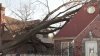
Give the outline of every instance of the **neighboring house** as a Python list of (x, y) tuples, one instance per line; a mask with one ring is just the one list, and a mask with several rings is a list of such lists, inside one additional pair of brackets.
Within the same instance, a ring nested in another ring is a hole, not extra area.
[[(1, 18), (0, 27), (1, 28), (4, 30), (0, 30), (0, 32), (3, 32), (1, 33), (0, 34), (1, 35), (3, 36), (0, 36), (1, 42), (0, 40), (0, 45), (2, 45), (10, 41), (13, 41), (14, 39), (13, 32), (19, 31), (25, 27), (33, 25), (31, 26), (33, 26), (41, 22), (39, 21), (41, 20), (36, 20), (28, 21), (24, 22), (10, 17), (9, 16), (5, 16), (5, 8), (1, 6), (1, 5), (0, 3), (1, 8), (0, 13), (1, 11), (1, 16), (0, 20)], [(10, 53), (12, 53), (17, 54), (15, 53), (23, 54), (32, 53), (36, 53), (34, 52), (35, 48), (39, 49), (37, 50), (41, 52), (41, 51), (45, 51), (46, 48), (42, 45), (37, 43), (33, 44), (33, 45), (37, 45), (37, 47), (33, 48), (35, 47), (32, 47), (32, 43), (30, 43), (30, 40), (29, 42), (22, 45), (13, 49), (11, 52), (7, 52)], [(40, 40), (44, 43), (46, 43), (44, 44), (52, 47), (53, 47), (52, 40), (47, 38), (49, 37), (47, 35), (44, 39), (43, 37), (45, 36), (43, 36), (39, 34), (40, 35), (37, 35)], [(4, 24), (6, 27), (3, 28)]]
[[(91, 42), (90, 47), (91, 48), (95, 49), (94, 52), (96, 52), (97, 56), (100, 56), (99, 52), (100, 54), (100, 10), (98, 2), (95, 3), (89, 4), (91, 3), (86, 4), (83, 6), (82, 7), (77, 13), (77, 14), (73, 16), (73, 17), (70, 21), (69, 23), (65, 24), (63, 28), (58, 32), (54, 39), (55, 51), (56, 54), (62, 54), (62, 51), (64, 54), (63, 50), (65, 50), (65, 54), (68, 55), (80, 56), (84, 56), (88, 54), (89, 51), (90, 53), (89, 47), (90, 46), (86, 47), (88, 45), (83, 45), (86, 44), (86, 41), (92, 41), (96, 41), (97, 43), (97, 45), (93, 45), (93, 43)], [(69, 50), (70, 49), (68, 49), (70, 45), (69, 43), (71, 43), (73, 48), (73, 55), (71, 52), (71, 55)], [(93, 33), (89, 35), (89, 32), (91, 32)], [(91, 36), (93, 39), (91, 40)], [(87, 48), (89, 49), (86, 49)]]

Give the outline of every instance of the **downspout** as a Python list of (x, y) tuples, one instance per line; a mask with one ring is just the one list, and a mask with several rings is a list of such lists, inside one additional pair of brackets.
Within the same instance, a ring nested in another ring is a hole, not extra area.
[(2, 4), (0, 2), (0, 30), (1, 28), (1, 14)]
[[(0, 48), (2, 45), (2, 38), (1, 40), (2, 36), (2, 16), (1, 16), (2, 4), (0, 2)], [(0, 51), (1, 53), (1, 49)]]

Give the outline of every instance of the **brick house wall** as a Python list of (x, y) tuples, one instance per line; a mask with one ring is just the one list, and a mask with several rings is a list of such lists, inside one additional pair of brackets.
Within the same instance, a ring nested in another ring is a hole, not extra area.
[[(84, 42), (83, 39), (85, 38), (89, 38), (89, 32), (91, 31), (93, 34), (94, 38), (99, 39), (100, 39), (99, 36), (100, 38), (100, 30), (99, 32), (100, 28), (100, 16), (99, 11), (100, 9), (98, 7), (98, 3), (94, 3), (90, 6), (94, 6), (96, 10), (95, 13), (91, 14), (87, 13), (87, 10), (86, 10), (88, 7), (88, 5), (86, 4), (83, 6), (82, 7), (80, 10), (81, 11), (78, 11), (76, 15), (71, 19), (71, 21), (62, 28), (55, 37), (54, 39), (55, 45), (55, 49), (57, 49), (57, 46), (60, 50), (60, 46), (59, 48), (58, 45), (59, 47), (61, 42), (65, 42), (64, 40), (66, 40), (66, 42), (70, 42), (72, 42), (74, 39), (74, 45), (73, 43), (74, 49), (74, 56), (82, 56), (83, 54), (83, 53), (82, 49), (84, 44), (82, 43)], [(71, 36), (72, 37), (74, 37), (70, 40), (69, 40)], [(56, 40), (57, 39), (59, 40)]]

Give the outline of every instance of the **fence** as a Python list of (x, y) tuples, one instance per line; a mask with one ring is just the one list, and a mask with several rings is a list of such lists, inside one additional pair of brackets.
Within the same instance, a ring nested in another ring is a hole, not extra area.
[(73, 53), (71, 49), (73, 48), (69, 49), (71, 48), (65, 50), (68, 50), (65, 52), (66, 51), (56, 54), (52, 51), (50, 52), (45, 52), (44, 54), (44, 52), (36, 54), (7, 54), (2, 56), (73, 56), (73, 54), (71, 53)]
[(55, 52), (55, 49), (47, 49), (46, 51), (44, 50), (45, 51), (40, 51), (37, 53), (29, 53), (25, 54), (27, 53), (23, 54), (18, 53), (12, 54), (6, 54), (2, 56), (73, 56), (73, 47), (70, 45), (68, 46), (63, 49), (58, 48), (60, 49), (56, 51), (58, 52)]
[(22, 54), (18, 55), (14, 54), (7, 54), (4, 56), (61, 56), (63, 55), (59, 55), (49, 54), (50, 55), (42, 54)]

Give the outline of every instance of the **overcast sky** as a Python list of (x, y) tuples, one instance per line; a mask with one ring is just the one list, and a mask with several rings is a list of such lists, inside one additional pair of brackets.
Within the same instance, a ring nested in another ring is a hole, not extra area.
[[(12, 14), (7, 8), (8, 6), (11, 10), (11, 8), (16, 8), (20, 5), (20, 1), (21, 2), (24, 4), (28, 2), (32, 2), (36, 0), (0, 0), (0, 4), (1, 2), (5, 8), (6, 6), (6, 12), (5, 12), (7, 16), (12, 16), (13, 18)], [(48, 2), (51, 12), (53, 10), (62, 4), (63, 4), (63, 1), (67, 1), (68, 1), (70, 0), (65, 0), (61, 1), (63, 0), (48, 0)], [(35, 19), (40, 18), (39, 15), (40, 17), (43, 12), (42, 10), (38, 10), (40, 11), (37, 11), (36, 15), (34, 15), (34, 18), (37, 18)], [(46, 0), (39, 0), (44, 2)], [(39, 9), (39, 8), (38, 7), (38, 9)]]

